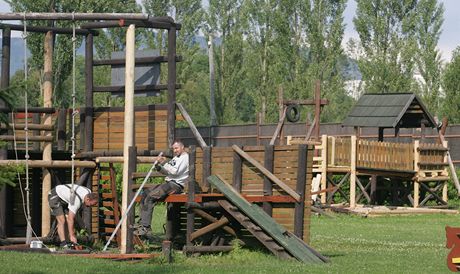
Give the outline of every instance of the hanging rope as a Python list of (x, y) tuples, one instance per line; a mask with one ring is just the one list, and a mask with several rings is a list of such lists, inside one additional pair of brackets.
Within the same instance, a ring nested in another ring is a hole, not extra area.
[(25, 117), (25, 125), (24, 129), (25, 133), (25, 163), (26, 181), (26, 185), (25, 189), (26, 193), (26, 206), (27, 210), (26, 215), (27, 223), (26, 242), (30, 244), (31, 233), (32, 235), (31, 228), (30, 201), (29, 175), (29, 157), (30, 159), (29, 153), (28, 117), (28, 71), (27, 48), (27, 35), (28, 37), (27, 28), (26, 14), (24, 11), (24, 28), (23, 32), (24, 50), (24, 76), (25, 82), (24, 95)]
[(72, 148), (71, 161), (72, 166), (71, 169), (71, 191), (70, 202), (72, 206), (75, 201), (75, 197), (76, 197), (74, 188), (75, 178), (75, 121), (75, 116), (79, 113), (76, 110), (76, 39), (74, 15), (74, 12), (72, 12), (73, 30), (72, 42), (73, 46), (72, 81), (72, 129), (71, 144)]

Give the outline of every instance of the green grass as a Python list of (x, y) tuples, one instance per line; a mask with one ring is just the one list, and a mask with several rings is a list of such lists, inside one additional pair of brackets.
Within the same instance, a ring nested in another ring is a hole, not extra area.
[[(460, 219), (457, 215), (437, 215), (395, 216), (368, 218), (343, 215), (338, 215), (335, 219), (313, 216), (311, 228), (311, 245), (332, 260), (330, 264), (305, 265), (294, 261), (282, 261), (264, 252), (239, 249), (228, 254), (209, 255), (197, 257), (185, 257), (179, 253), (174, 254), (175, 263), (168, 265), (160, 258), (136, 263), (116, 262), (105, 260), (79, 258), (40, 254), (29, 254), (9, 252), (0, 252), (0, 273), (189, 273), (300, 273), (449, 273), (445, 262), (449, 250), (445, 248), (445, 225), (460, 226)], [(164, 218), (163, 210), (158, 206), (157, 221), (159, 216)]]

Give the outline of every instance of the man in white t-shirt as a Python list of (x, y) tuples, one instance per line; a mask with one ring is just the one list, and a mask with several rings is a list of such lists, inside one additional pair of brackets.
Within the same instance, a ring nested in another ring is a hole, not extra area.
[[(88, 206), (95, 206), (98, 202), (98, 193), (93, 193), (86, 187), (77, 185), (73, 185), (74, 193), (75, 196), (72, 204), (71, 194), (72, 184), (66, 184), (64, 185), (59, 185), (51, 190), (48, 195), (48, 200), (52, 215), (56, 217), (57, 223), (57, 230), (60, 241), (61, 241), (60, 246), (63, 247), (69, 245), (67, 244), (73, 245), (77, 244), (77, 240), (74, 227), (75, 217), (78, 211), (83, 205)], [(65, 232), (65, 223), (67, 222), (70, 243), (66, 243)], [(67, 217), (65, 213), (68, 209)]]
[(143, 236), (147, 235), (151, 233), (151, 227), (152, 215), (155, 204), (159, 201), (164, 199), (171, 194), (177, 194), (183, 192), (184, 187), (189, 175), (189, 154), (185, 151), (184, 144), (180, 141), (175, 141), (172, 146), (174, 157), (168, 161), (163, 157), (158, 158), (159, 162), (165, 164), (159, 164), (156, 166), (156, 170), (166, 175), (164, 183), (145, 189), (142, 195), (141, 204), (140, 202), (141, 209), (139, 222), (135, 226), (136, 230), (134, 232), (136, 235)]

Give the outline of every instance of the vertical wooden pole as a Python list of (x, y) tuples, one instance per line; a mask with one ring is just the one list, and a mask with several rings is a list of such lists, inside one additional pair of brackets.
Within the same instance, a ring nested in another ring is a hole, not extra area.
[[(284, 90), (282, 86), (280, 85), (278, 88), (278, 103), (279, 115), (279, 119), (281, 119), (283, 117), (284, 113)], [(284, 127), (282, 127), (279, 134), (279, 143), (280, 145), (284, 145), (285, 144), (284, 137)]]
[(234, 151), (233, 154), (233, 187), (237, 192), (241, 193), (242, 187), (242, 160), (240, 156), (237, 152)]
[(380, 127), (378, 129), (378, 140), (379, 142), (383, 142), (384, 136), (384, 128)]
[[(196, 157), (196, 146), (191, 146), (189, 152), (190, 150), (189, 157), (189, 169), (188, 192), (188, 202), (194, 202), (195, 198), (195, 177), (196, 171), (195, 167)], [(190, 208), (187, 208), (187, 222), (186, 245), (191, 247), (192, 243), (190, 237), (191, 235), (194, 231), (194, 221), (195, 215), (192, 208), (188, 207)]]
[[(327, 164), (328, 146), (328, 142), (327, 135), (322, 135), (321, 144), (322, 149), (321, 152), (321, 190), (325, 190), (327, 187)], [(321, 204), (325, 204), (327, 200), (327, 192), (320, 193), (321, 197)]]
[[(32, 116), (32, 122), (35, 124), (40, 124), (40, 114), (38, 113), (33, 113)], [(38, 142), (34, 142), (33, 145), (32, 149), (36, 151), (39, 151), (40, 149), (40, 143)], [(34, 130), (33, 133), (34, 136), (38, 136), (40, 135), (40, 131), (38, 130)]]
[(202, 172), (203, 176), (202, 181), (203, 192), (208, 192), (209, 188), (209, 183), (207, 180), (207, 179), (211, 174), (211, 167), (212, 169), (211, 163), (212, 151), (211, 147), (204, 147), (203, 150), (203, 161)]
[(168, 147), (171, 147), (174, 141), (175, 137), (175, 117), (176, 107), (175, 103), (176, 99), (176, 59), (175, 61), (176, 55), (176, 27), (171, 27), (168, 31), (168, 106), (167, 110), (168, 114)]
[[(52, 94), (53, 88), (52, 81), (53, 73), (52, 69), (53, 55), (53, 33), (49, 31), (45, 34), (44, 57), (44, 82), (43, 86), (44, 92), (44, 102), (43, 107), (52, 107)], [(50, 230), (50, 211), (48, 201), (48, 193), (51, 189), (51, 175), (48, 169), (44, 168), (43, 170), (42, 187), (42, 236), (46, 236)], [(52, 143), (48, 142), (44, 144), (43, 150), (43, 154), (42, 159), (46, 161), (52, 161)], [(52, 125), (52, 118), (50, 114), (44, 114), (43, 125)], [(45, 136), (51, 136), (51, 132), (45, 131)]]
[(299, 145), (298, 158), (297, 180), (296, 187), (296, 191), (300, 196), (300, 201), (295, 203), (294, 229), (294, 234), (301, 239), (303, 239), (304, 230), (303, 227), (304, 223), (305, 201), (306, 182), (307, 162), (307, 145)]
[[(89, 33), (86, 37), (85, 46), (85, 88), (86, 96), (85, 101), (84, 124), (85, 128), (84, 145), (85, 151), (93, 151), (93, 88), (93, 35)], [(80, 141), (81, 143), (83, 139), (81, 135)]]
[(419, 148), (420, 146), (420, 142), (421, 141), (418, 140), (414, 141), (414, 169), (415, 173), (414, 188), (414, 200), (413, 207), (415, 208), (419, 207), (420, 190), (420, 186), (418, 181), (417, 179), (419, 176), (420, 166), (419, 168), (420, 156)]
[[(447, 202), (448, 200), (448, 183), (446, 180), (444, 183), (443, 181), (442, 197), (443, 201)], [(447, 153), (446, 152), (443, 161), (445, 163), (449, 162), (448, 161), (447, 157)], [(443, 143), (442, 143), (444, 147), (448, 147), (448, 143), (447, 141), (443, 141)], [(444, 168), (445, 173), (447, 174), (448, 171), (446, 166), (446, 168)]]
[(319, 140), (320, 132), (320, 122), (321, 104), (321, 86), (320, 88), (321, 83), (320, 80), (316, 80), (315, 85), (315, 140)]
[(352, 208), (356, 207), (356, 176), (357, 146), (357, 139), (355, 135), (351, 136), (351, 143), (350, 168), (350, 208)]
[[(136, 172), (137, 162), (137, 150), (136, 146), (131, 146), (133, 147), (129, 147), (129, 152), (128, 177), (129, 177), (128, 184), (128, 203), (130, 203), (134, 197), (134, 193), (131, 191), (133, 183), (132, 172)], [(132, 226), (135, 220), (135, 210), (131, 209), (127, 216), (127, 233), (126, 240), (127, 238), (126, 249), (126, 253), (131, 253), (134, 251), (133, 230)]]
[[(265, 146), (264, 159), (264, 167), (269, 171), (273, 173), (274, 167), (274, 146), (272, 145), (267, 145)], [(264, 196), (269, 196), (273, 195), (273, 191), (272, 182), (266, 177), (264, 177), (263, 186), (263, 192)], [(272, 216), (273, 210), (272, 204), (269, 202), (264, 202), (263, 205), (263, 210), (270, 216)]]
[(209, 70), (210, 98), (210, 126), (212, 127), (217, 125), (217, 119), (215, 109), (215, 85), (214, 87), (215, 80), (214, 59), (214, 55), (213, 36), (209, 35), (208, 48), (209, 66)]
[[(129, 167), (130, 159), (129, 148), (134, 146), (134, 79), (135, 57), (135, 25), (131, 24), (128, 28), (126, 34), (126, 55), (125, 78), (125, 97), (124, 120), (124, 148), (123, 153), (124, 157), (123, 170), (122, 203), (122, 216), (126, 212), (128, 204), (129, 192)], [(125, 219), (121, 226), (121, 254), (127, 254), (127, 219)]]
[[(2, 30), (2, 47), (1, 70), (1, 78), (0, 87), (3, 89), (9, 87), (10, 69), (10, 57), (11, 35), (11, 30), (7, 28)], [(7, 237), (7, 226), (6, 228), (7, 220), (7, 206), (8, 208), (7, 199), (7, 190), (8, 186), (6, 184), (0, 191), (0, 238), (4, 238)], [(7, 148), (2, 147), (0, 150), (0, 160), (7, 160)], [(0, 99), (0, 107), (5, 107), (6, 105), (4, 101)], [(0, 134), (5, 134), (6, 131), (2, 130)]]
[(67, 112), (65, 108), (60, 108), (58, 114), (58, 120), (57, 124), (58, 124), (57, 132), (58, 146), (58, 150), (62, 151), (65, 150), (66, 134), (66, 118), (67, 120), (66, 112)]

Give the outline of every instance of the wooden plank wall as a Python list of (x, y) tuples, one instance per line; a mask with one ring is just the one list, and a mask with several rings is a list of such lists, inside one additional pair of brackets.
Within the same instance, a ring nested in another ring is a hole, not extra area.
[[(298, 146), (293, 145), (291, 146), (275, 146), (274, 151), (274, 175), (293, 189), (296, 190), (298, 159)], [(233, 149), (228, 147), (213, 147), (211, 150), (211, 174), (219, 175), (230, 185), (233, 180)], [(242, 177), (242, 194), (249, 195), (263, 195), (263, 175), (247, 162), (243, 160)], [(311, 203), (312, 160), (313, 154), (313, 147), (309, 146), (308, 150), (307, 167), (307, 179), (305, 203), (304, 224), (304, 241), (309, 242)], [(287, 229), (292, 232), (294, 231), (294, 204), (283, 203), (273, 205), (273, 218)], [(262, 165), (264, 162), (264, 155), (265, 147), (261, 146), (244, 146), (241, 148)], [(196, 180), (203, 188), (203, 150), (197, 147), (196, 152)], [(273, 195), (289, 195), (276, 186), (273, 189)], [(215, 192), (215, 190), (210, 191)]]
[[(152, 105), (144, 107), (135, 107), (135, 143), (138, 150), (158, 150), (167, 149), (167, 111), (165, 106), (156, 106)], [(121, 108), (101, 108), (95, 109), (94, 116), (94, 151), (106, 151), (123, 150), (124, 126), (124, 110)]]

